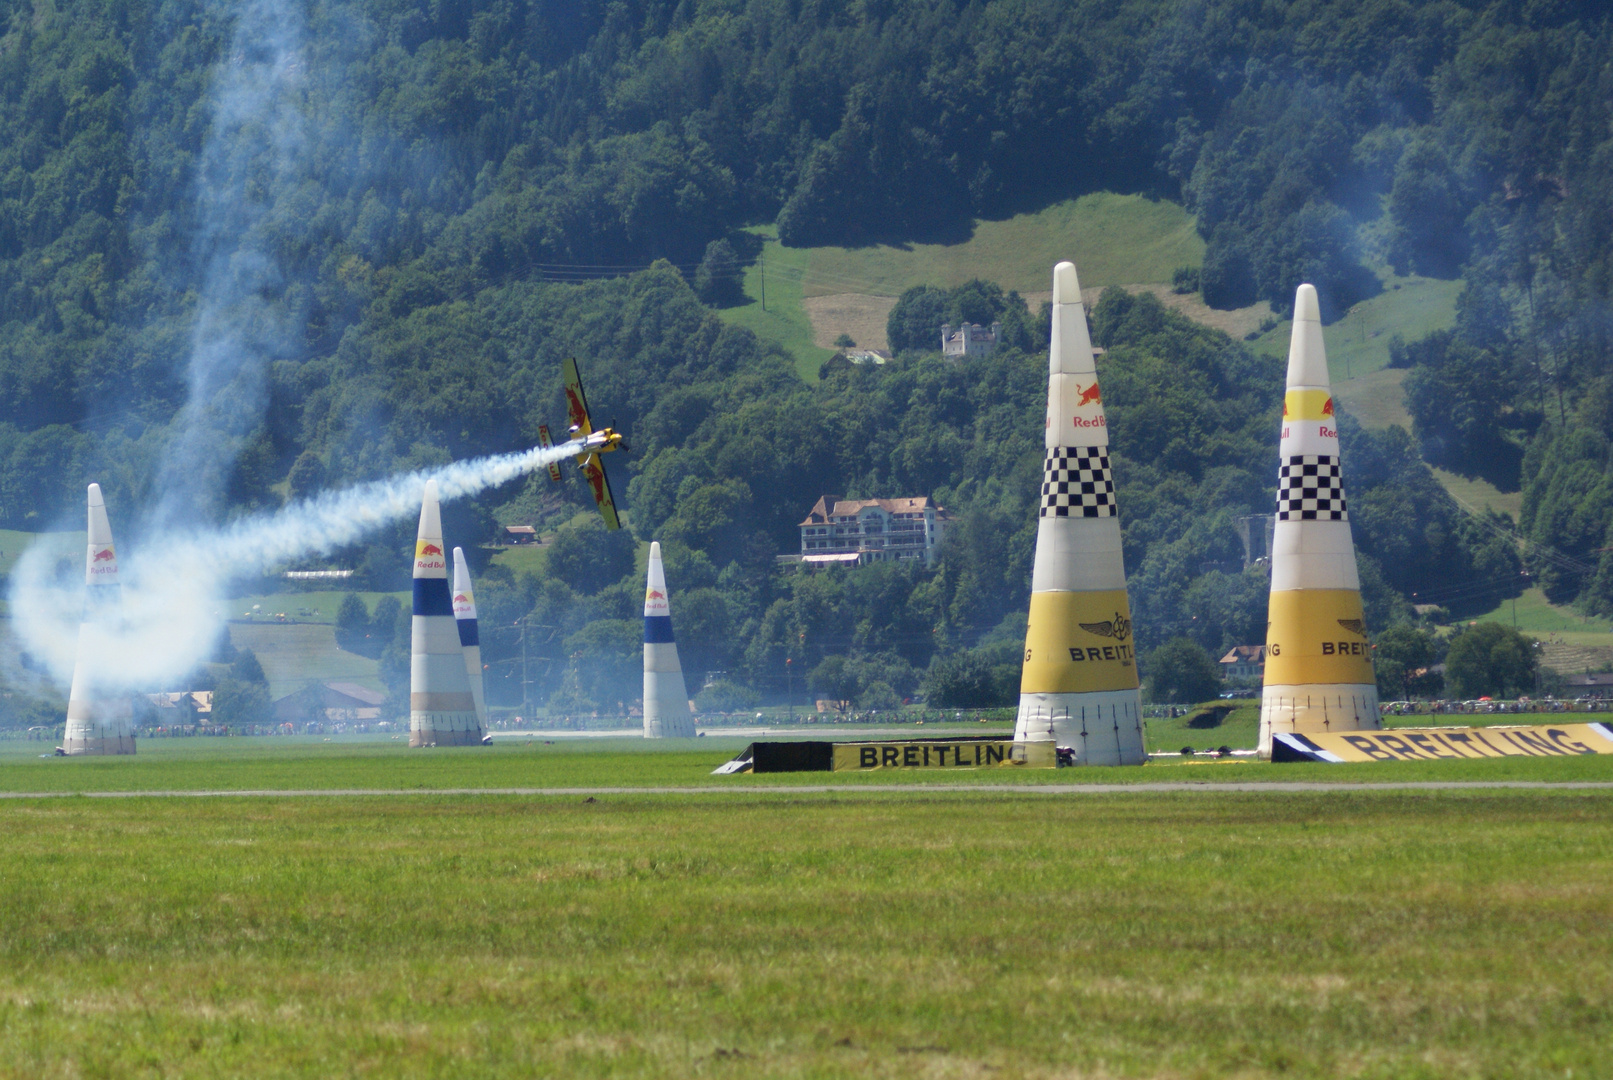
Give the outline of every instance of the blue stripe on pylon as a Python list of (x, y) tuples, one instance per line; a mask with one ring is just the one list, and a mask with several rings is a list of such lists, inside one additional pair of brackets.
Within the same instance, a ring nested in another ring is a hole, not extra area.
[(667, 615), (646, 615), (644, 619), (645, 628), (644, 639), (645, 644), (658, 643), (674, 643), (671, 618)]
[(416, 616), (453, 616), (453, 607), (447, 580), (443, 578), (414, 578), (413, 583), (413, 601), (412, 614)]

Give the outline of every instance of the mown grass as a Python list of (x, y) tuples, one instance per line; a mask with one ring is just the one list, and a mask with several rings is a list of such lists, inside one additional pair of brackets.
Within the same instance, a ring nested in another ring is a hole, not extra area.
[(1494, 621), (1534, 635), (1568, 632), (1605, 635), (1608, 644), (1613, 644), (1613, 625), (1606, 619), (1581, 615), (1571, 609), (1551, 604), (1541, 588), (1526, 589), (1518, 598), (1502, 601), (1492, 612), (1476, 617), (1476, 621)]
[(376, 690), (383, 690), (377, 660), (341, 649), (336, 644), (334, 626), (320, 623), (278, 624), (249, 624), (237, 622), (228, 626), (231, 641), (236, 647), (252, 649), (264, 670), (272, 700), (317, 682), (332, 681), (352, 682)]
[[(1163, 759), (1142, 766), (1118, 768), (890, 771), (712, 776), (711, 771), (752, 741), (749, 737), (709, 736), (690, 744), (627, 738), (553, 739), (496, 736), (493, 746), (408, 750), (405, 735), (397, 738), (341, 738), (299, 737), (144, 739), (132, 758), (51, 758), (51, 742), (0, 741), (0, 792), (121, 792), (281, 790), (401, 790), (713, 786), (725, 789), (902, 784), (918, 788), (939, 783), (977, 785), (1145, 784), (1164, 781), (1205, 780), (1233, 782), (1384, 782), (1444, 780), (1613, 781), (1613, 756), (1317, 765), (1272, 765), (1249, 758)], [(1229, 742), (1218, 730), (1191, 745), (1204, 750)], [(801, 738), (858, 738), (856, 732), (802, 732)], [(1557, 719), (1583, 723), (1585, 713)], [(920, 729), (913, 737), (946, 733)], [(1506, 717), (1474, 717), (1483, 721), (1503, 722)]]
[(845, 293), (897, 296), (911, 286), (922, 284), (952, 287), (978, 277), (1024, 293), (1046, 293), (1051, 287), (1052, 267), (1061, 260), (1074, 260), (1083, 287), (1168, 282), (1177, 267), (1199, 265), (1205, 248), (1190, 215), (1177, 203), (1103, 191), (1002, 220), (975, 222), (969, 237), (952, 244), (877, 245), (863, 248), (812, 248), (803, 281), (807, 297)]
[(1521, 491), (1503, 492), (1482, 478), (1461, 476), (1436, 467), (1431, 467), (1432, 472), (1444, 488), (1462, 504), (1476, 511), (1493, 510), (1506, 515), (1516, 521), (1520, 518), (1523, 497)]
[[(1442, 280), (1414, 276), (1396, 277), (1385, 267), (1379, 267), (1384, 291), (1355, 305), (1341, 318), (1323, 329), (1324, 338), (1333, 386), (1385, 369), (1389, 361), (1388, 345), (1396, 333), (1409, 342), (1454, 325), (1456, 300), (1464, 283), (1459, 280)], [(1284, 319), (1253, 343), (1255, 350), (1286, 358), (1291, 339), (1291, 322)]]
[(819, 368), (835, 351), (814, 346), (811, 323), (803, 304), (803, 284), (809, 256), (808, 249), (786, 247), (776, 242), (776, 228), (769, 224), (749, 230), (764, 238), (762, 257), (746, 268), (743, 289), (750, 302), (717, 311), (725, 322), (748, 328), (763, 340), (777, 343), (795, 359), (797, 372), (806, 382), (817, 382)]
[(545, 798), (43, 802), (0, 804), (7, 870), (0, 878), (0, 1076), (731, 1076), (1316, 1077), (1599, 1076), (1613, 1050), (1613, 794), (1323, 794), (1103, 796), (1053, 800), (1015, 795)]
[[(305, 592), (281, 592), (232, 598), (223, 602), (224, 617), (254, 619), (258, 625), (278, 625), (278, 615), (293, 620), (321, 622), (334, 624), (338, 607), (349, 590), (341, 589), (323, 589)], [(411, 602), (411, 593), (402, 591), (389, 593), (361, 591), (359, 595), (366, 605), (367, 610), (373, 613), (376, 604), (382, 597), (391, 596), (406, 605)]]
[[(1197, 751), (1212, 750), (1224, 745), (1237, 749), (1255, 748), (1258, 743), (1259, 709), (1258, 701), (1236, 700), (1205, 703), (1176, 718), (1148, 718), (1145, 722), (1145, 746), (1150, 753), (1179, 752), (1183, 746), (1191, 746)], [(1227, 710), (1218, 723), (1211, 723), (1217, 710)]]

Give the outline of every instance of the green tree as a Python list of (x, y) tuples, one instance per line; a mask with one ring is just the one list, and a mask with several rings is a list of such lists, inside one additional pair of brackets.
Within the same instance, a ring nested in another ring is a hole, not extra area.
[(622, 578), (634, 569), (635, 545), (632, 534), (626, 530), (607, 530), (595, 513), (567, 524), (558, 530), (546, 553), (546, 569), (548, 573), (577, 592), (585, 595), (592, 594)]
[(1220, 674), (1215, 661), (1198, 643), (1187, 637), (1171, 638), (1146, 656), (1144, 666), (1148, 699), (1157, 703), (1195, 703), (1217, 697), (1221, 684)]
[(1408, 700), (1415, 697), (1429, 697), (1437, 695), (1443, 687), (1444, 679), (1439, 673), (1426, 670), (1436, 665), (1437, 644), (1432, 634), (1419, 628), (1408, 626), (1395, 626), (1379, 634), (1374, 645), (1373, 659), (1379, 695), (1382, 700)]
[(265, 682), (246, 680), (227, 674), (218, 679), (213, 691), (212, 722), (228, 725), (264, 724), (272, 720), (268, 687)]
[(929, 704), (942, 708), (984, 708), (1012, 705), (1018, 692), (1017, 672), (1013, 672), (1011, 684), (1009, 673), (1003, 670), (1004, 666), (987, 653), (970, 651), (939, 659), (931, 666), (924, 679), (924, 686)]
[(727, 239), (716, 239), (707, 244), (702, 260), (695, 274), (694, 287), (702, 302), (715, 307), (725, 307), (744, 302), (743, 281), (744, 271), (732, 246)]
[(1534, 691), (1539, 661), (1536, 641), (1507, 626), (1492, 622), (1484, 622), (1463, 630), (1451, 640), (1446, 656), (1446, 681), (1453, 695), (1461, 700), (1482, 697), (1511, 698)]
[(358, 653), (364, 652), (364, 643), (370, 632), (370, 614), (362, 598), (357, 593), (347, 592), (338, 605), (335, 620), (335, 636), (338, 647), (347, 651)]
[(893, 307), (887, 320), (887, 341), (894, 351), (940, 351), (941, 325), (949, 320), (950, 299), (946, 291), (932, 286), (914, 286), (903, 292)]

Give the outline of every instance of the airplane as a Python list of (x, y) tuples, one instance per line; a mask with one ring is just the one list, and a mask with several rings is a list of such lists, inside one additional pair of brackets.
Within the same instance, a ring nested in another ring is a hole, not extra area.
[[(567, 357), (562, 365), (570, 424), (568, 429), (572, 442), (578, 444), (577, 463), (590, 488), (607, 528), (614, 530), (620, 528), (620, 522), (600, 455), (611, 451), (627, 449), (621, 435), (611, 426), (595, 430), (592, 425), (575, 360)], [(539, 444), (546, 448), (554, 446), (547, 425), (539, 425)], [(550, 464), (549, 469), (551, 481), (558, 481), (562, 478), (558, 464)]]

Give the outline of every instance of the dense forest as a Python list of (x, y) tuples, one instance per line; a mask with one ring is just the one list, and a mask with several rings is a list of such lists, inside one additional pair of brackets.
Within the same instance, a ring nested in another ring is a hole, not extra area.
[[(182, 485), (186, 514), (216, 519), (402, 468), (527, 446), (560, 410), (558, 359), (585, 357), (596, 406), (628, 431), (635, 451), (620, 494), (638, 537), (664, 539), (697, 667), (730, 672), (736, 695), (774, 691), (793, 641), (798, 665), (876, 696), (907, 693), (939, 657), (1002, 669), (1026, 585), (1043, 361), (1039, 314), (988, 285), (931, 301), (1003, 314), (1014, 346), (987, 360), (948, 365), (917, 347), (880, 371), (831, 366), (808, 386), (773, 348), (715, 315), (747, 224), (774, 221), (785, 244), (948, 239), (991, 217), (1106, 188), (1182, 200), (1208, 242), (1199, 286), (1210, 305), (1288, 304), (1299, 280), (1317, 283), (1329, 318), (1380, 286), (1372, 265), (1466, 281), (1454, 330), (1396, 346), (1415, 429), (1408, 435), (1343, 428), (1374, 627), (1410, 619), (1410, 600), (1478, 611), (1520, 582), (1509, 526), (1459, 514), (1418, 458), (1525, 493), (1521, 537), (1528, 567), (1554, 597), (1613, 612), (1613, 371), (1607, 364), (1613, 250), (1613, 25), (1606, 2), (1443, 0), (1270, 4), (1252, 0), (917, 0), (349, 0), (2, 0), (0, 11), (0, 526), (38, 530), (74, 518), (91, 477), (126, 521)], [(1093, 314), (1120, 461), (1128, 565), (1144, 645), (1185, 633), (1210, 648), (1259, 636), (1259, 574), (1234, 570), (1232, 518), (1269, 507), (1275, 368), (1144, 301), (1109, 295)], [(546, 576), (487, 581), (488, 610), (550, 627), (548, 691), (597, 702), (607, 679), (566, 658), (628, 642), (630, 551), (581, 536), (597, 560), (565, 555), (582, 522), (566, 525)], [(839, 578), (781, 575), (771, 565), (805, 508), (824, 494), (935, 494), (960, 517), (956, 538), (935, 573), (875, 566)], [(564, 522), (585, 505), (575, 484), (557, 501), (535, 481), (455, 508), (459, 535), (482, 540), (500, 515)], [(341, 557), (384, 586), (403, 531)]]

